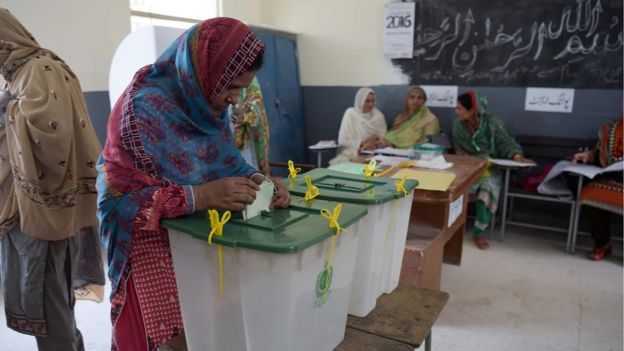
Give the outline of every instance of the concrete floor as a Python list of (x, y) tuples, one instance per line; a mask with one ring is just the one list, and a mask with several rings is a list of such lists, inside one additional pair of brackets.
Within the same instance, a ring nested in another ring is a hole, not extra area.
[[(433, 329), (433, 349), (440, 351), (466, 350), (493, 351), (505, 350), (540, 351), (576, 350), (581, 351), (614, 351), (623, 349), (623, 269), (620, 249), (617, 257), (601, 262), (592, 262), (584, 258), (584, 251), (572, 256), (564, 252), (564, 239), (547, 233), (513, 227), (509, 227), (505, 242), (493, 241), (490, 251), (478, 251), (470, 240), (466, 239), (461, 266), (443, 265), (442, 290), (449, 292), (450, 299)], [(99, 351), (110, 350), (109, 304), (79, 301), (76, 308), (78, 325), (83, 334), (87, 351)], [(35, 338), (17, 333), (7, 328), (4, 318), (3, 303), (0, 303), (0, 350), (36, 351)]]

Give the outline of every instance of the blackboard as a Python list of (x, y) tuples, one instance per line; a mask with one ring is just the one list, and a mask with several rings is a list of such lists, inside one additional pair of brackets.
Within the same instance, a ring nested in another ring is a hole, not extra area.
[(622, 0), (520, 0), (512, 1), (490, 0), (471, 1), (463, 0), (416, 0), (414, 44), (414, 58), (392, 60), (410, 79), (411, 84), (443, 84), (485, 86), (529, 86), (607, 89), (621, 89), (623, 80), (622, 57), (623, 49)]

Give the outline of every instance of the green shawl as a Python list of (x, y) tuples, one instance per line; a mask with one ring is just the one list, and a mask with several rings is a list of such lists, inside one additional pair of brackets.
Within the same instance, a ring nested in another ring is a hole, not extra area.
[(486, 112), (487, 102), (484, 96), (474, 91), (470, 91), (472, 98), (475, 113), (469, 121), (463, 121), (458, 119), (454, 120), (452, 133), (455, 150), (458, 155), (473, 155), (485, 157), (510, 159), (517, 153), (523, 153), (520, 145), (508, 133), (500, 120)]

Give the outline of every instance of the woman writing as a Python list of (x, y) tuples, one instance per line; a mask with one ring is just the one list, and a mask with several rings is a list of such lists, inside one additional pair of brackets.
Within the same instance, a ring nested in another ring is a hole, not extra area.
[[(487, 99), (482, 95), (472, 90), (459, 96), (456, 108), (457, 119), (453, 123), (452, 137), (455, 150), (458, 155), (472, 155), (485, 158), (499, 158), (512, 159), (519, 162), (533, 162), (524, 157), (521, 147), (506, 131), (501, 121), (492, 115), (486, 112)], [(474, 228), (474, 241), (479, 249), (489, 249), (489, 244), (484, 235), (484, 231), (488, 227), (497, 208), (502, 181), (501, 173), (493, 169), (485, 172), (481, 179), (470, 188), (470, 195), (477, 195), (476, 210), (476, 218)]]
[[(583, 208), (583, 212), (588, 220), (591, 234), (594, 240), (594, 248), (586, 254), (590, 260), (599, 261), (612, 254), (613, 245), (610, 236), (610, 213), (622, 213), (624, 205), (623, 200), (624, 189), (623, 184), (623, 172), (621, 171), (605, 173), (593, 180), (583, 187), (580, 196), (582, 202), (592, 204)], [(603, 125), (598, 134), (598, 143), (594, 149), (579, 153), (574, 156), (573, 162), (580, 162), (588, 164), (595, 164), (603, 168), (623, 160), (624, 126), (622, 117)]]

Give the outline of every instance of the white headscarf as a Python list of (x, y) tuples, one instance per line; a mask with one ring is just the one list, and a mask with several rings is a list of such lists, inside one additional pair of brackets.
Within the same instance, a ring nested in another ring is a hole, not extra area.
[(384, 115), (375, 107), (370, 112), (364, 113), (363, 108), (365, 101), (369, 94), (374, 94), (373, 90), (369, 88), (360, 88), (355, 96), (354, 107), (348, 108), (345, 112), (340, 127), (338, 141), (340, 148), (337, 156), (329, 164), (334, 164), (355, 159), (358, 154), (358, 149), (361, 142), (374, 135), (382, 136), (387, 132), (387, 127)]

